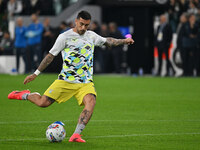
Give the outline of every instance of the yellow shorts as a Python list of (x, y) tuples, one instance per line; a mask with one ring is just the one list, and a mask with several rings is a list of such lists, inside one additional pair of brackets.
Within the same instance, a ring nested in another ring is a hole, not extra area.
[(88, 83), (70, 83), (66, 81), (56, 79), (45, 92), (44, 95), (45, 95), (55, 100), (56, 102), (61, 103), (65, 102), (71, 98), (74, 95), (77, 100), (79, 105), (83, 105), (83, 100), (84, 96), (91, 93), (92, 94), (97, 95), (95, 90), (94, 85), (92, 82)]

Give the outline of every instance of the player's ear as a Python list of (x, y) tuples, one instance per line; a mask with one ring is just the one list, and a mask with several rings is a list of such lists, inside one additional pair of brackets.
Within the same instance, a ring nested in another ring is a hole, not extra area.
[(75, 20), (75, 24), (77, 25), (78, 21), (77, 17)]

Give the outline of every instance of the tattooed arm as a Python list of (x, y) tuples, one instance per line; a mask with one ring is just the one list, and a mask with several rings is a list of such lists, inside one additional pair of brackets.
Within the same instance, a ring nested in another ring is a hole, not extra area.
[(106, 38), (106, 40), (105, 45), (109, 47), (122, 45), (125, 44), (129, 44), (127, 45), (132, 44), (134, 43), (134, 41), (132, 38), (122, 39), (118, 39), (110, 37)]
[(49, 55), (48, 53), (44, 59), (43, 59), (38, 68), (38, 70), (42, 72), (53, 60), (55, 56), (53, 56), (50, 52)]
[[(53, 60), (55, 56), (53, 56), (53, 55), (49, 53), (50, 54), (46, 55), (47, 56), (43, 59), (38, 68), (38, 69), (41, 73)], [(29, 82), (34, 80), (37, 76), (36, 74), (32, 74), (28, 76), (27, 76), (24, 81), (24, 84), (29, 83)]]

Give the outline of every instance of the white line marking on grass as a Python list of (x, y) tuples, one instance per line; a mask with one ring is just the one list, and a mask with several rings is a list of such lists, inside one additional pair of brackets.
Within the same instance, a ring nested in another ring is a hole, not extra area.
[[(106, 138), (116, 138), (131, 137), (147, 136), (172, 136), (187, 135), (200, 135), (200, 133), (166, 133), (154, 134), (148, 133), (150, 134), (137, 134), (121, 135), (113, 135), (97, 136), (85, 136), (86, 139), (91, 139)], [(25, 139), (0, 139), (0, 142), (11, 142), (26, 141), (43, 141), (48, 139), (45, 138), (29, 138)], [(66, 140), (70, 139), (68, 138), (64, 139)]]
[(39, 141), (48, 140), (45, 138), (29, 138), (25, 139), (0, 139), (0, 142), (12, 142), (25, 141)]
[(120, 137), (118, 138), (125, 137), (130, 137), (145, 136), (168, 136), (169, 134), (169, 136), (184, 135), (200, 135), (200, 133), (161, 133), (159, 134), (137, 134), (123, 135), (114, 135), (100, 136), (93, 136), (89, 137), (89, 136), (86, 138), (111, 138)]
[[(90, 122), (200, 122), (200, 120), (90, 120)], [(32, 124), (47, 123), (52, 123), (56, 121), (39, 120), (41, 121), (18, 121), (0, 122), (0, 126), (2, 123), (3, 125), (6, 124)], [(62, 120), (62, 122), (77, 122), (77, 120)]]

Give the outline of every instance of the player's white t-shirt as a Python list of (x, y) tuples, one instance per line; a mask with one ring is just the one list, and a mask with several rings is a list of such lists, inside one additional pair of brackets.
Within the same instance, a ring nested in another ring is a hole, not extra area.
[(86, 31), (83, 35), (79, 35), (79, 34), (73, 31), (73, 29), (71, 29), (59, 35), (54, 45), (50, 51), (49, 51), (52, 55), (56, 56), (60, 52), (62, 52), (63, 62), (63, 67), (60, 73), (58, 78), (73, 83), (88, 83), (93, 81), (92, 74), (93, 76), (93, 58), (94, 46), (101, 46), (106, 42), (106, 38), (100, 36), (94, 32), (92, 31)]

